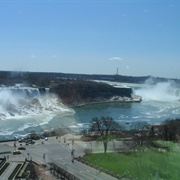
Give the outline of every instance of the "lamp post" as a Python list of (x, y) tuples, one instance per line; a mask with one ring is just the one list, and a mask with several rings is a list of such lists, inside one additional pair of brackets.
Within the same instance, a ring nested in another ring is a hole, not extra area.
[(43, 155), (43, 159), (45, 162), (46, 154), (47, 153), (44, 153)]
[(64, 169), (65, 173), (64, 174), (64, 178), (67, 179), (68, 175), (68, 166), (65, 162), (64, 165)]
[(28, 159), (29, 160), (30, 153), (29, 152), (27, 153)]
[(16, 152), (16, 139), (14, 142), (14, 149)]
[(32, 161), (32, 157), (30, 157), (30, 173), (32, 173), (33, 166)]
[(90, 142), (91, 150), (91, 154), (92, 152), (92, 142), (90, 140), (89, 144)]
[(72, 151), (73, 149), (74, 141), (74, 137), (72, 140)]

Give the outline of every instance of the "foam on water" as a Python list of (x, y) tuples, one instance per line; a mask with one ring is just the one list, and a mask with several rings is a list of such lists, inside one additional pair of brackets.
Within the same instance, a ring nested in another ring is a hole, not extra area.
[(170, 81), (172, 82), (162, 82), (158, 83), (155, 85), (150, 84), (146, 84), (142, 87), (135, 90), (135, 93), (141, 96), (143, 100), (147, 100), (162, 101), (176, 101), (180, 100), (180, 89), (175, 86), (174, 82)]
[(48, 88), (42, 95), (37, 88), (17, 87), (0, 87), (0, 135), (8, 135), (13, 133), (21, 135), (29, 132), (28, 129), (32, 130), (45, 129), (62, 126), (65, 127), (69, 127), (76, 130), (84, 130), (88, 129), (88, 124), (94, 117), (107, 116), (105, 115), (111, 116), (116, 120), (123, 123), (125, 125), (131, 124), (131, 126), (135, 126), (137, 122), (158, 123), (168, 118), (175, 118), (179, 117), (180, 113), (180, 102), (178, 101), (180, 98), (179, 90), (173, 82), (165, 82), (167, 83), (148, 84), (137, 86), (135, 85), (133, 86), (135, 94), (142, 96), (143, 101), (139, 103), (118, 103), (98, 104), (74, 108), (74, 110), (68, 108), (61, 103), (59, 98), (55, 95), (50, 93)]
[(75, 113), (73, 109), (68, 108), (62, 104), (59, 98), (54, 94), (49, 93), (49, 89), (47, 88), (46, 87), (46, 92), (42, 94), (40, 93), (38, 88), (20, 87), (0, 87), (0, 126), (1, 124), (0, 131), (0, 135), (3, 135), (12, 134), (13, 130), (16, 131), (22, 131), (27, 128), (30, 127), (40, 126), (49, 123), (56, 115), (62, 116), (67, 114), (71, 114)]
[(45, 93), (44, 95), (40, 95), (38, 89), (26, 88), (16, 88), (12, 87), (14, 88), (1, 88), (0, 91), (0, 120), (13, 119), (20, 119), (26, 117), (30, 117), (34, 115), (37, 115), (42, 113), (51, 114), (55, 112), (66, 112), (71, 110), (69, 109), (62, 104), (57, 96), (53, 94)]

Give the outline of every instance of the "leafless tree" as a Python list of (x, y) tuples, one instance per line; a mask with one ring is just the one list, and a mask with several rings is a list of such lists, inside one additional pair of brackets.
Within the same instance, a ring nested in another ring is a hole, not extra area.
[(115, 121), (114, 121), (112, 117), (106, 116), (108, 117), (103, 117), (99, 118), (97, 117), (93, 118), (91, 122), (90, 131), (95, 133), (97, 135), (98, 139), (99, 140), (103, 142), (104, 148), (104, 153), (108, 152), (107, 151), (107, 146), (108, 142), (112, 140), (112, 138), (116, 135), (114, 134), (120, 133), (120, 129), (121, 131), (123, 127), (118, 123)]
[(177, 138), (180, 134), (180, 119), (174, 119), (176, 120), (170, 119), (167, 120), (161, 125), (159, 129), (159, 133), (161, 134), (163, 139), (167, 141), (177, 141)]

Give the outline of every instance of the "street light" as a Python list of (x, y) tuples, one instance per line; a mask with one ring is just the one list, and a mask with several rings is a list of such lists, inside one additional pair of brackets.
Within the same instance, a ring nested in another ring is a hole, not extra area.
[(29, 152), (27, 153), (28, 159), (29, 160), (30, 153)]
[(43, 159), (45, 159), (45, 152), (43, 155)]
[(92, 142), (90, 140), (89, 144), (90, 142), (91, 150), (91, 154), (92, 152)]
[(74, 141), (74, 137), (72, 140), (72, 151), (73, 149)]
[(65, 169), (68, 170), (68, 166), (69, 165), (65, 164)]

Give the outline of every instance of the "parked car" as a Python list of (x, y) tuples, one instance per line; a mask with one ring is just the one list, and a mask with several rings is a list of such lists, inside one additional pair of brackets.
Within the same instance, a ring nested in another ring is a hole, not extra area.
[(17, 150), (26, 150), (26, 148), (22, 146), (17, 148), (19, 149)]
[(35, 142), (36, 141), (33, 140), (29, 141), (29, 144), (35, 144)]
[(23, 138), (19, 139), (19, 143), (25, 142), (25, 140), (26, 139)]
[(33, 144), (35, 144), (35, 141), (31, 139), (29, 139), (26, 141), (26, 145)]

